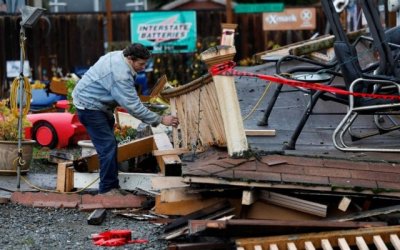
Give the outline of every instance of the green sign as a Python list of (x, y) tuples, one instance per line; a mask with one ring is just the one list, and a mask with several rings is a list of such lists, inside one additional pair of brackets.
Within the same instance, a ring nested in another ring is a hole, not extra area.
[(166, 12), (137, 12), (131, 13), (131, 41), (141, 43), (154, 53), (182, 53), (195, 52), (196, 50), (197, 31), (196, 18), (196, 11), (176, 11)]
[(262, 3), (258, 4), (236, 4), (234, 7), (234, 12), (237, 13), (251, 13), (270, 12), (282, 12), (284, 9), (284, 3)]

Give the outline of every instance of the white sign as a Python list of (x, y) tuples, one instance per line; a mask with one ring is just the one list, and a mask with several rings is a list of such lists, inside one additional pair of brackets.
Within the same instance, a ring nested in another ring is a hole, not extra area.
[[(16, 60), (14, 61), (7, 61), (6, 64), (6, 68), (7, 66), (6, 72), (7, 78), (11, 78), (18, 77), (20, 73), (20, 66), (21, 62)], [(25, 60), (24, 63), (24, 68), (23, 73), (25, 77), (30, 77), (31, 75), (29, 61)]]

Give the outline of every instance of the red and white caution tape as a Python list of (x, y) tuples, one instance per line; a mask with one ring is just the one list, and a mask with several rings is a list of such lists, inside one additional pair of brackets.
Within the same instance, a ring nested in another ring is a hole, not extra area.
[(376, 94), (355, 92), (351, 92), (346, 90), (322, 84), (318, 83), (311, 83), (307, 82), (268, 75), (252, 73), (240, 71), (233, 69), (235, 63), (231, 61), (215, 65), (209, 70), (212, 75), (240, 76), (255, 77), (264, 80), (287, 85), (295, 87), (298, 87), (327, 92), (343, 95), (352, 95), (356, 97), (375, 98), (379, 99), (396, 100), (400, 100), (400, 96), (398, 95)]

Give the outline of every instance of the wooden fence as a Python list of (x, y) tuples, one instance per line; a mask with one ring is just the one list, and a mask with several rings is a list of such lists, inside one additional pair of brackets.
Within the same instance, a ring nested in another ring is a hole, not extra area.
[[(42, 80), (49, 79), (59, 70), (64, 73), (73, 72), (80, 68), (87, 68), (105, 53), (104, 44), (106, 40), (106, 21), (104, 13), (81, 14), (50, 14), (41, 19), (35, 27), (26, 30), (26, 59), (29, 60), (33, 78)], [(184, 84), (202, 75), (206, 70), (198, 58), (198, 54), (209, 47), (218, 43), (221, 32), (220, 23), (226, 22), (225, 11), (197, 11), (198, 53), (184, 54), (155, 55), (154, 70), (148, 76), (150, 83), (163, 74), (167, 74), (168, 79)], [(256, 14), (240, 14), (234, 15), (234, 22), (238, 24), (238, 33), (235, 40), (237, 51), (236, 60), (250, 58), (253, 54), (266, 50), (273, 44), (287, 45), (287, 32), (266, 32), (262, 30), (262, 13)], [(6, 77), (6, 62), (10, 60), (20, 60), (19, 33), (20, 16), (0, 15), (0, 98), (7, 96), (9, 86)], [(113, 41), (118, 42), (124, 41), (129, 43), (130, 37), (130, 13), (113, 13)], [(291, 31), (292, 40), (288, 42), (294, 42), (306, 39), (315, 31)], [(319, 20), (319, 30), (323, 29)]]

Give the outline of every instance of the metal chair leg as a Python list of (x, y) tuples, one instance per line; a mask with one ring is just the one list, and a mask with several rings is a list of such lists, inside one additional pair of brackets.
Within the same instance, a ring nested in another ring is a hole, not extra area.
[(319, 99), (319, 98), (322, 93), (321, 91), (318, 91), (313, 94), (309, 103), (303, 114), (301, 119), (294, 131), (288, 143), (284, 143), (283, 150), (295, 150), (296, 143), (298, 138), (304, 127), (308, 119), (311, 114), (314, 107)]
[(268, 120), (273, 108), (280, 93), (282, 89), (283, 85), (281, 84), (279, 84), (275, 90), (275, 91), (270, 101), (263, 117), (257, 124), (259, 126), (267, 126), (268, 124)]

